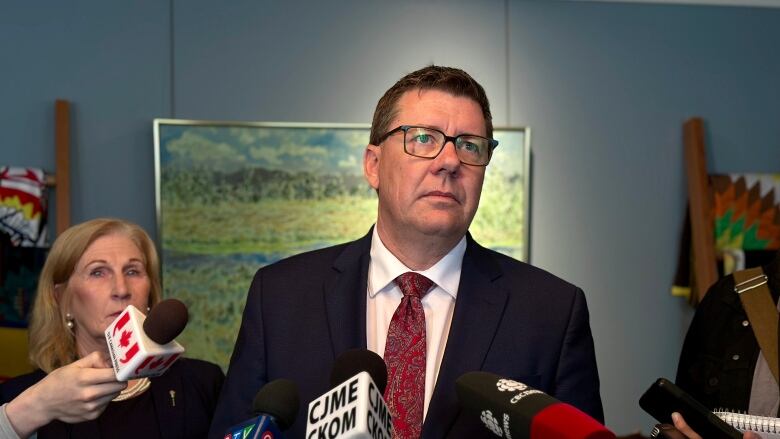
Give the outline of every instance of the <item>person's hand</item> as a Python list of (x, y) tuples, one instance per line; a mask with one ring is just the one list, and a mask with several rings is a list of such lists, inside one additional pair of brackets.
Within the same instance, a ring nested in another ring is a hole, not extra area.
[[(675, 411), (672, 415), (674, 426), (688, 438), (691, 439), (702, 439), (700, 435), (693, 431), (680, 414)], [(761, 436), (755, 433), (751, 432), (744, 432), (743, 439), (761, 439)]]
[(118, 382), (112, 369), (103, 355), (98, 352), (94, 352), (81, 359), (53, 371), (40, 381), (23, 392), (11, 401), (6, 407), (6, 413), (12, 425), (21, 438), (27, 437), (39, 428), (56, 419), (69, 423), (75, 423), (96, 419), (103, 411), (109, 402), (114, 398), (127, 386), (127, 382)]

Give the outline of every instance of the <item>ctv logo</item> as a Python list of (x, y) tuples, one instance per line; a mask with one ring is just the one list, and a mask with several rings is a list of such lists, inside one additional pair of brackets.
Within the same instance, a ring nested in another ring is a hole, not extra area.
[[(252, 437), (256, 437), (252, 434), (255, 433), (257, 425), (253, 424), (247, 426), (242, 429), (238, 429), (231, 434), (226, 434), (223, 439), (246, 439)], [(272, 431), (265, 431), (258, 437), (261, 439), (274, 439), (275, 437)]]

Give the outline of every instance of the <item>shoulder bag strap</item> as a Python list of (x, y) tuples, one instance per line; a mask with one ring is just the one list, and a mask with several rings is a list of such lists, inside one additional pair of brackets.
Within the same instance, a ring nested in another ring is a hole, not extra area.
[(776, 381), (780, 384), (778, 362), (778, 322), (779, 318), (777, 307), (772, 298), (767, 283), (767, 277), (760, 266), (759, 267), (738, 271), (733, 274), (736, 284), (734, 290), (739, 296), (747, 315), (758, 343)]

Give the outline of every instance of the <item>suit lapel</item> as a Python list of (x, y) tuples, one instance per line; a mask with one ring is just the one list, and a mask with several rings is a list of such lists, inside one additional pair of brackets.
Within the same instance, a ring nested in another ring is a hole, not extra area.
[(461, 279), (452, 321), (442, 362), (423, 428), (423, 437), (427, 439), (444, 438), (451, 427), (459, 411), (459, 407), (455, 390), (455, 380), (464, 373), (481, 369), (502, 317), (507, 302), (507, 293), (493, 282), (501, 276), (501, 271), (491, 254), (473, 241), (469, 235), (461, 271)]
[(366, 236), (347, 245), (334, 261), (332, 275), (324, 282), (324, 300), (326, 313), (331, 336), (334, 358), (349, 349), (366, 348), (366, 312), (367, 276), (369, 260), (372, 228)]

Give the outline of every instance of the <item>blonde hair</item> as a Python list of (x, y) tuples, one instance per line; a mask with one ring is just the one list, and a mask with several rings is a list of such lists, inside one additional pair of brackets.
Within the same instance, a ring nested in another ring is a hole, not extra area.
[(99, 218), (70, 227), (58, 237), (51, 248), (40, 275), (29, 327), (29, 356), (31, 363), (48, 373), (57, 368), (75, 361), (78, 357), (74, 335), (66, 326), (65, 311), (60, 306), (55, 287), (59, 285), (66, 286), (81, 256), (94, 241), (103, 236), (121, 234), (131, 239), (143, 253), (145, 268), (150, 281), (149, 306), (153, 306), (161, 300), (161, 292), (159, 260), (154, 243), (145, 231), (137, 225), (123, 220), (110, 218)]

